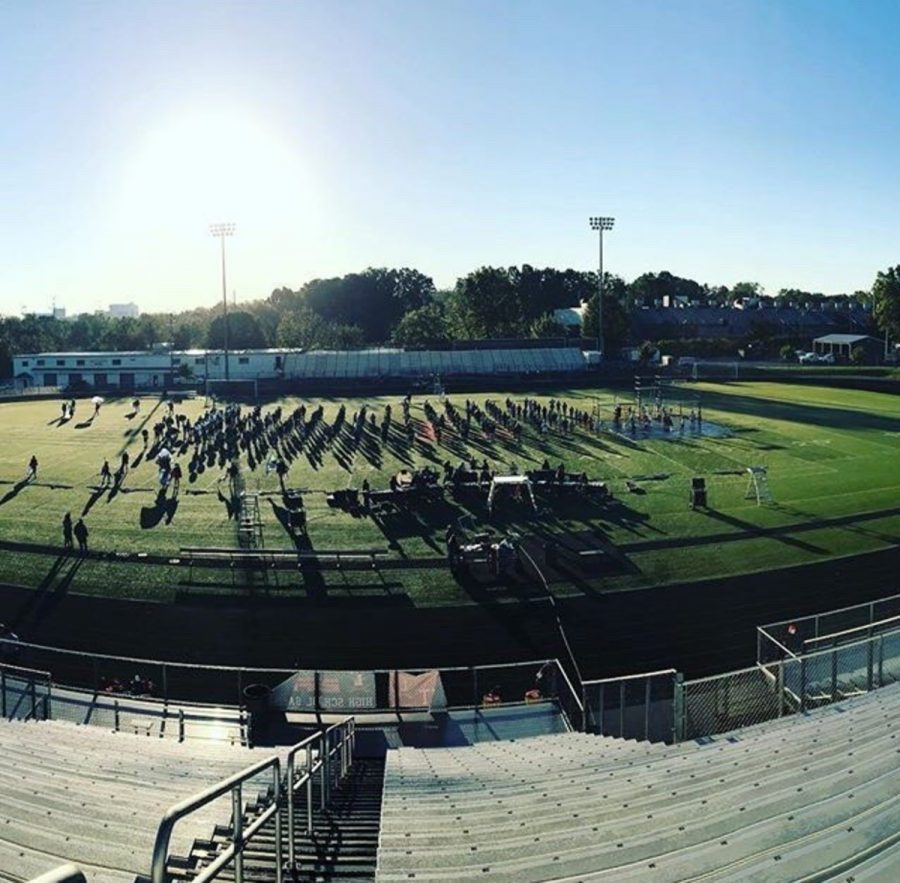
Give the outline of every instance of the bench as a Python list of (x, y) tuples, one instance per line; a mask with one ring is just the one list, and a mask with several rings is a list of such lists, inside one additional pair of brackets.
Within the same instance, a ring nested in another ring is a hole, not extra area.
[(236, 570), (255, 571), (272, 571), (277, 584), (277, 570), (287, 562), (301, 570), (304, 563), (311, 562), (327, 562), (335, 564), (336, 569), (341, 570), (344, 562), (361, 561), (368, 562), (373, 570), (377, 569), (377, 562), (388, 555), (387, 549), (337, 550), (313, 550), (301, 551), (279, 550), (249, 550), (229, 548), (210, 548), (184, 547), (179, 551), (189, 567), (188, 583), (192, 583), (193, 569), (195, 564), (203, 565), (220, 563), (228, 565), (232, 575), (232, 585), (235, 581), (234, 575)]

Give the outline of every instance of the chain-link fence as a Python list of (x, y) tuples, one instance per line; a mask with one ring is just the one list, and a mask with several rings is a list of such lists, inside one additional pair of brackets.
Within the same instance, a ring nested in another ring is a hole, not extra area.
[(763, 722), (798, 711), (804, 712), (820, 706), (840, 701), (900, 681), (900, 630), (798, 656), (787, 652), (782, 658), (739, 671), (682, 683), (676, 705), (676, 730), (679, 739), (692, 739), (724, 732)]
[(693, 739), (725, 732), (770, 720), (785, 713), (784, 690), (780, 688), (780, 675), (773, 677), (765, 667), (755, 667), (683, 683), (680, 718), (677, 722), (678, 740)]
[(673, 668), (659, 671), (628, 676), (586, 681), (581, 685), (586, 730), (600, 735), (656, 742), (672, 742), (674, 735), (674, 702), (677, 674)]

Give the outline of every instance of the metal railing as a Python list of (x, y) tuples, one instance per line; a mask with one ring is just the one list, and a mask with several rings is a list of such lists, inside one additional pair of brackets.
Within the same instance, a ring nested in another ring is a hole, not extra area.
[[(360, 672), (339, 672), (309, 669), (310, 689), (296, 695), (290, 711), (320, 715), (325, 714), (396, 713), (403, 710), (423, 710), (421, 706), (403, 706), (392, 693), (391, 682), (397, 683), (398, 672), (420, 673), (438, 670), (449, 710), (480, 707), (489, 693), (498, 692), (504, 702), (517, 703), (528, 700), (528, 693), (539, 687), (543, 698), (554, 701), (567, 713), (574, 728), (581, 729), (581, 697), (568, 678), (556, 675), (565, 671), (556, 658), (483, 665), (404, 669), (376, 669)], [(154, 682), (153, 696), (140, 696), (141, 702), (157, 701), (161, 709), (165, 703), (188, 702), (198, 707), (228, 705), (245, 708), (244, 687), (259, 683), (272, 689), (296, 673), (298, 669), (229, 666), (170, 661), (77, 651), (16, 640), (17, 652), (31, 663), (54, 671), (61, 682), (60, 671), (64, 672), (66, 686), (109, 698), (111, 704), (116, 695), (103, 692), (112, 677), (127, 679), (127, 674), (139, 672), (143, 679)], [(341, 674), (372, 676), (372, 687), (363, 699), (354, 700), (341, 693), (329, 692), (328, 681)], [(537, 673), (554, 672), (538, 684)], [(0, 645), (14, 643), (0, 638)]]
[(680, 676), (673, 668), (651, 672), (582, 681), (582, 701), (587, 731), (602, 735), (647, 741), (674, 741), (674, 704), (676, 692), (676, 681)]
[[(325, 808), (332, 788), (343, 778), (351, 767), (355, 738), (355, 723), (353, 718), (347, 718), (323, 731), (312, 735), (292, 747), (286, 756), (287, 768), (286, 777), (282, 779), (282, 762), (278, 756), (267, 757), (201, 792), (174, 805), (167, 810), (158, 826), (151, 862), (151, 883), (169, 883), (168, 863), (171, 839), (176, 823), (221, 797), (230, 795), (232, 810), (230, 844), (193, 878), (193, 883), (208, 883), (233, 862), (235, 883), (244, 883), (243, 853), (249, 843), (270, 820), (274, 818), (275, 880), (279, 883), (283, 881), (283, 835), (280, 810), (287, 804), (287, 844), (290, 868), (294, 870), (296, 855), (294, 821), (294, 794), (300, 787), (307, 786), (307, 833), (312, 833), (312, 778), (319, 772), (321, 808)], [(245, 826), (244, 785), (269, 770), (273, 771), (267, 807)], [(299, 775), (296, 770), (296, 758), (302, 751), (305, 757), (305, 766)]]
[[(290, 750), (286, 759), (287, 772), (285, 782), (287, 806), (288, 844), (289, 867), (293, 869), (296, 865), (294, 806), (294, 794), (305, 785), (306, 789), (306, 814), (305, 833), (311, 837), (313, 830), (313, 781), (317, 772), (320, 777), (320, 807), (325, 808), (329, 792), (335, 776), (339, 779), (346, 775), (351, 765), (355, 742), (355, 719), (351, 717), (303, 740)], [(302, 750), (305, 756), (305, 763), (302, 773), (296, 775), (296, 759)], [(334, 756), (337, 752), (339, 762), (335, 765)]]
[(680, 685), (675, 727), (677, 740), (702, 737), (768, 721), (792, 713), (801, 713), (900, 681), (900, 629), (798, 656), (784, 647), (780, 658), (742, 670), (685, 682)]
[(52, 687), (51, 674), (47, 671), (27, 668), (2, 662), (0, 666), (0, 715), (4, 719), (14, 719), (29, 720), (33, 719), (48, 720), (52, 715)]
[[(777, 621), (759, 626), (757, 630), (757, 661), (764, 664), (779, 659), (783, 650), (796, 654), (811, 649), (815, 649), (828, 642), (829, 637), (841, 638), (846, 641), (894, 628), (893, 621), (900, 620), (900, 595), (892, 595), (880, 599), (835, 609), (812, 615)], [(854, 637), (854, 630), (860, 633)], [(792, 627), (793, 634), (788, 630)]]
[(867, 624), (849, 628), (839, 631), (808, 638), (803, 640), (803, 653), (825, 648), (827, 645), (836, 646), (841, 644), (852, 643), (862, 638), (871, 637), (875, 635), (900, 629), (900, 616), (893, 616)]

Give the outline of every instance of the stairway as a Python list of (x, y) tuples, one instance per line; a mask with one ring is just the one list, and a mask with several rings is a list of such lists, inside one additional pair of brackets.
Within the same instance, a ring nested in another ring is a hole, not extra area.
[[(288, 871), (287, 808), (283, 807), (281, 819), (283, 843), (282, 859), (286, 868), (284, 876), (285, 883), (344, 883), (348, 881), (374, 881), (375, 875), (385, 763), (383, 759), (355, 759), (348, 775), (331, 793), (326, 810), (320, 809), (320, 791), (318, 777), (313, 782), (313, 831), (311, 837), (306, 834), (306, 787), (300, 787), (294, 799), (295, 850), (295, 874)], [(244, 880), (248, 883), (275, 883), (275, 836), (273, 819), (256, 835), (244, 851)], [(217, 855), (229, 845), (231, 832), (229, 826), (218, 826), (209, 841), (197, 841), (188, 860), (170, 860), (169, 868), (172, 879), (189, 881)], [(234, 881), (234, 867), (232, 862), (216, 879)], [(254, 816), (252, 808), (244, 823), (246, 828)]]

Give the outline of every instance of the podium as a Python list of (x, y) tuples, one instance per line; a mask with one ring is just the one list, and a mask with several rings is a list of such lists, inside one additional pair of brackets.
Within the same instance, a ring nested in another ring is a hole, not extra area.
[(692, 480), (690, 494), (690, 509), (703, 508), (707, 507), (707, 491), (705, 483), (705, 478), (701, 477), (694, 477)]

